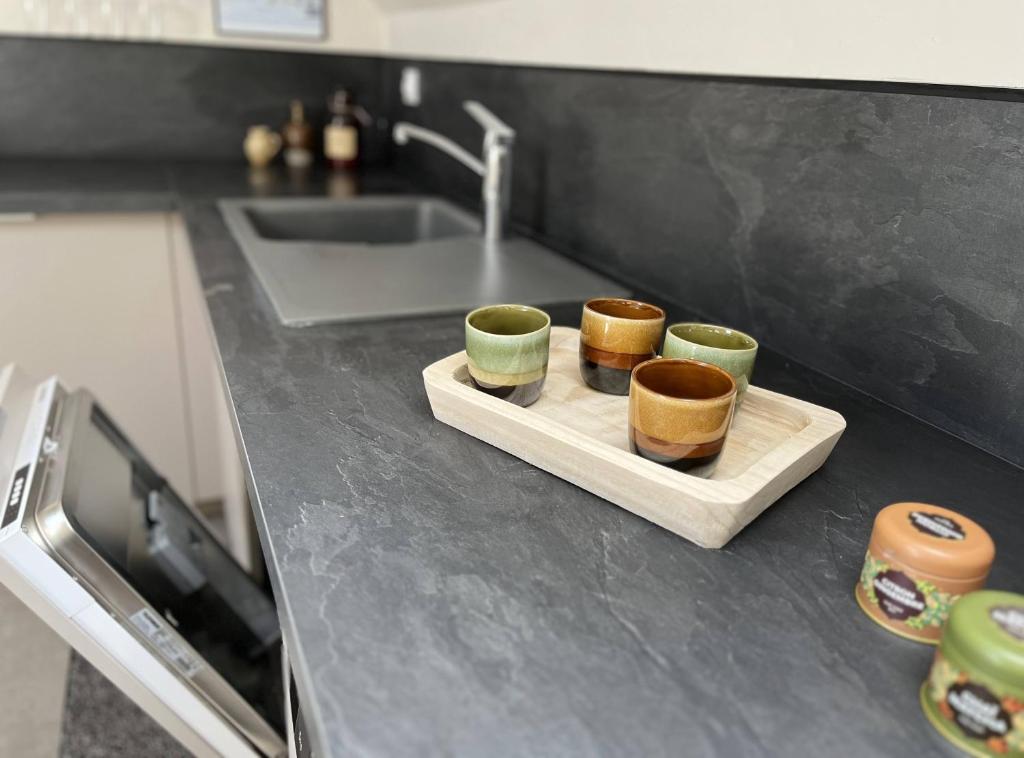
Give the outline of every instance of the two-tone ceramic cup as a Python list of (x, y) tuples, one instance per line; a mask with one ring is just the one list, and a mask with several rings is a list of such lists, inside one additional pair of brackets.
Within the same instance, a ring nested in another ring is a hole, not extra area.
[(737, 394), (736, 383), (728, 372), (716, 366), (695, 360), (657, 358), (638, 365), (633, 371), (629, 394), (628, 429), (630, 449), (639, 456), (675, 469), (702, 476), (710, 475), (724, 446), (734, 411)]
[(615, 298), (596, 298), (584, 304), (580, 330), (579, 367), (582, 378), (591, 387), (605, 393), (619, 395), (629, 395), (631, 372), (635, 366), (656, 356), (665, 320), (665, 312), (659, 307), (638, 301)]
[(737, 402), (741, 402), (751, 380), (758, 348), (758, 342), (745, 333), (727, 327), (700, 323), (678, 323), (668, 327), (662, 351), (663, 357), (692, 359), (715, 365), (729, 372), (737, 383)]
[(487, 393), (524, 407), (530, 405), (539, 398), (547, 373), (551, 319), (544, 311), (525, 305), (504, 304), (481, 307), (469, 313), (465, 321), (467, 368), (474, 386)]

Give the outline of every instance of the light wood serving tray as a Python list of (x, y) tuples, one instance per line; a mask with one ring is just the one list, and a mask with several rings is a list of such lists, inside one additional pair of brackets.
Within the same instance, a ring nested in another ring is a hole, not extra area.
[(751, 385), (736, 415), (724, 449), (710, 480), (684, 474), (643, 459), (629, 452), (626, 427), (628, 398), (599, 393), (583, 384), (578, 367), (579, 330), (552, 326), (548, 377), (539, 401), (525, 409), (483, 393), (470, 386), (464, 351), (441, 360), (424, 369), (424, 384), (435, 418), (573, 483), (703, 547), (720, 548), (764, 510), (823, 464), (847, 425), (839, 413)]

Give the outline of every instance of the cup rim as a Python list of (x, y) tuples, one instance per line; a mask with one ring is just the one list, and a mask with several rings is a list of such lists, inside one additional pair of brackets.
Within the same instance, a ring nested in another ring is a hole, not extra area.
[[(551, 319), (548, 313), (536, 307), (521, 304), (507, 303), (481, 306), (474, 309), (467, 314), (464, 321), (466, 328), (490, 338), (515, 340), (536, 335), (551, 327)], [(514, 309), (524, 311), (531, 311), (542, 315), (546, 322), (536, 330), (519, 334), (498, 334), (486, 331), (477, 327), (470, 322), (471, 318), (480, 312), (499, 308)]]
[[(655, 357), (641, 363), (634, 367), (631, 373), (630, 384), (635, 383), (646, 392), (670, 402), (691, 405), (696, 405), (714, 403), (737, 395), (738, 388), (735, 380), (728, 371), (708, 362), (685, 358), (673, 358)], [(730, 388), (727, 392), (707, 398), (680, 398), (660, 392), (651, 388), (638, 379), (638, 374), (644, 367), (656, 363), (693, 364), (712, 371), (727, 379)]]
[[(737, 329), (723, 325), (692, 321), (674, 323), (667, 327), (666, 334), (684, 343), (709, 349), (726, 351), (732, 353), (743, 353), (756, 351), (759, 347), (758, 341), (748, 334)], [(735, 348), (712, 346), (692, 341), (673, 332), (676, 327), (699, 327), (722, 331), (740, 336), (751, 343), (750, 347)]]
[[(629, 298), (607, 297), (598, 297), (590, 299), (584, 303), (584, 310), (588, 311), (596, 316), (603, 318), (626, 323), (638, 323), (662, 320), (666, 318), (666, 313), (660, 306), (644, 301)], [(650, 308), (656, 311), (658, 315), (642, 318), (632, 318), (616, 316), (604, 313), (593, 308), (591, 305), (600, 302), (614, 302), (635, 304)]]

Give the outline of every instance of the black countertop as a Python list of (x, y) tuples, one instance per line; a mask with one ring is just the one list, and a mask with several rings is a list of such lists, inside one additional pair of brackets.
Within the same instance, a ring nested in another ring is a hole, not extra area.
[[(352, 188), (322, 175), (305, 181), (223, 165), (61, 164), (34, 162), (0, 165), (0, 211), (113, 211), (179, 209), (185, 217), (204, 288), (255, 496), (255, 515), (304, 707), (320, 755), (891, 755), (950, 752), (926, 724), (916, 698), (933, 650), (887, 633), (863, 615), (852, 598), (873, 518), (886, 503), (902, 500), (936, 501), (969, 515), (990, 530), (999, 551), (989, 586), (1024, 591), (1024, 537), (1019, 512), (1024, 472), (852, 389), (762, 350), (755, 383), (831, 408), (845, 415), (849, 427), (824, 467), (780, 500), (720, 551), (707, 551), (432, 418), (419, 374), (424, 366), (463, 347), (462, 319), (458, 315), (293, 329), (281, 326), (214, 206), (218, 197), (258, 194), (347, 194)], [(361, 191), (389, 191), (399, 185), (383, 173), (364, 178)], [(577, 325), (579, 306), (550, 308), (555, 324)]]

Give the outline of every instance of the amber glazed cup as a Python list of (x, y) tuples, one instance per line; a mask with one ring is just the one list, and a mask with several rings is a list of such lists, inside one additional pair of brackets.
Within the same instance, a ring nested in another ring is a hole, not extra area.
[(631, 373), (634, 367), (656, 356), (665, 320), (665, 312), (656, 306), (638, 301), (614, 298), (597, 298), (589, 301), (584, 305), (580, 330), (579, 362), (581, 375), (586, 384), (601, 392), (618, 395), (629, 395)]
[(736, 403), (737, 389), (735, 381), (728, 372), (716, 366), (695, 360), (658, 358), (642, 363), (633, 370), (629, 393), (628, 435), (631, 451), (644, 458), (678, 470), (702, 476), (710, 475), (724, 446)]

